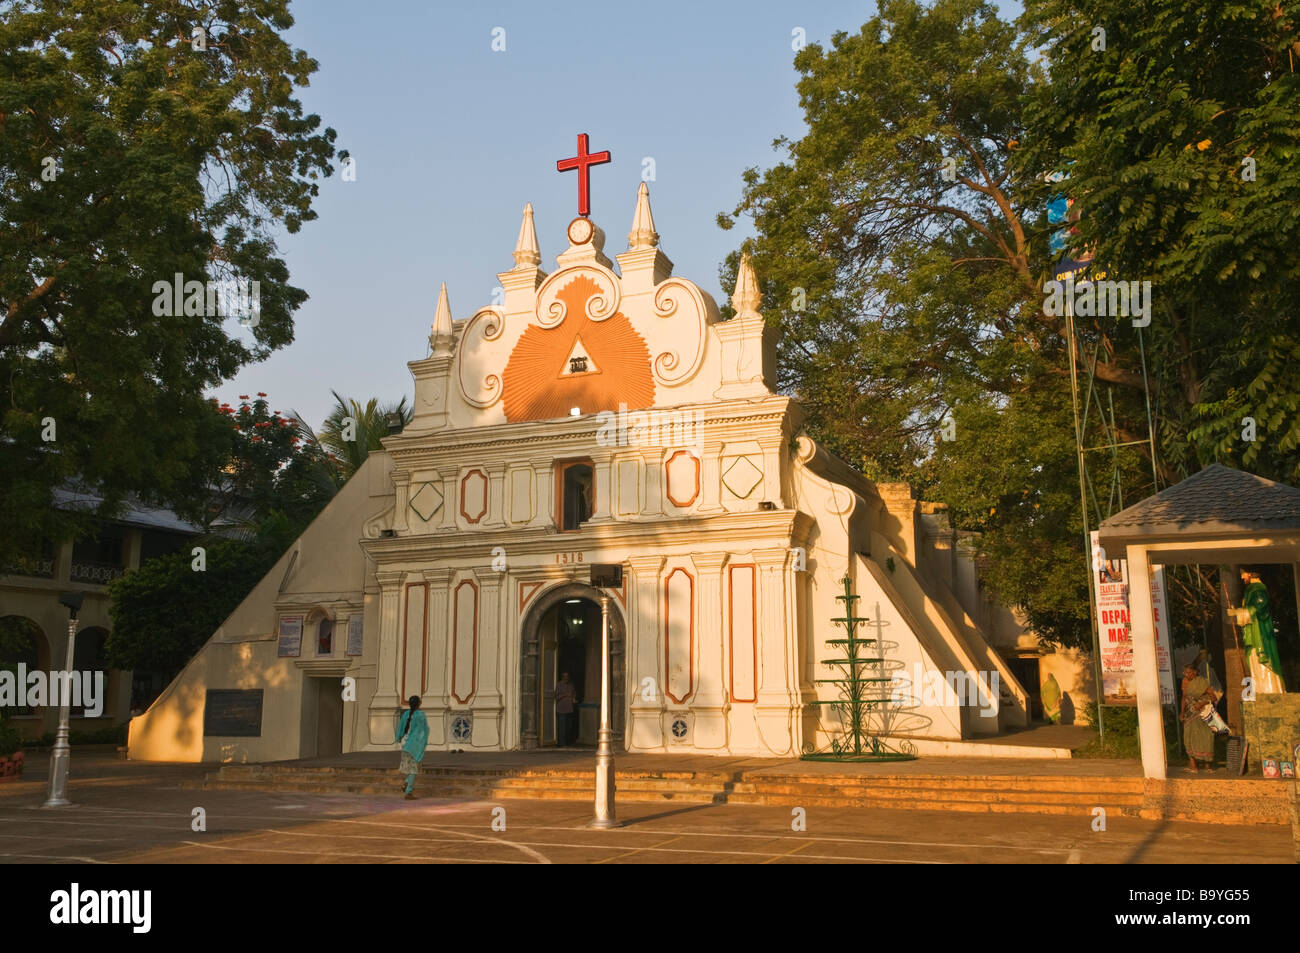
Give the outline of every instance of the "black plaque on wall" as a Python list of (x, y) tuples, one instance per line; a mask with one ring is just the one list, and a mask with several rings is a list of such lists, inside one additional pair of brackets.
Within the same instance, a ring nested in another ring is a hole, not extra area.
[(207, 689), (204, 718), (204, 735), (227, 737), (260, 737), (261, 731), (263, 700), (263, 689), (237, 690)]

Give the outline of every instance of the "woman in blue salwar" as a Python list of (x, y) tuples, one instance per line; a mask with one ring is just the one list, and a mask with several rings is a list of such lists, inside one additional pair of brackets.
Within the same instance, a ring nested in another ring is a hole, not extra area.
[(399, 765), (399, 773), (405, 775), (405, 799), (416, 799), (413, 791), (416, 775), (424, 755), (429, 733), (426, 715), (420, 710), (421, 698), (413, 695), (409, 699), (409, 709), (402, 714), (398, 729), (397, 740), (401, 747), (401, 755)]

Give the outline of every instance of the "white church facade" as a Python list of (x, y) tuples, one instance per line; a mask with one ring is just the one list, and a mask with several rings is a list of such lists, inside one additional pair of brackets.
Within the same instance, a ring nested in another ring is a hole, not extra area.
[[(747, 259), (741, 265), (729, 321), (706, 291), (674, 274), (659, 244), (644, 183), (639, 190), (626, 251), (608, 259), (603, 232), (583, 215), (572, 221), (554, 272), (542, 271), (531, 207), (526, 207), (511, 269), (499, 275), (505, 301), (454, 321), (444, 286), (429, 339), (429, 355), (408, 365), (415, 381), (414, 417), (402, 432), (388, 437), (150, 708), (130, 724), (129, 756), (147, 760), (263, 761), (393, 748), (395, 713), (410, 695), (421, 695), (430, 725), (429, 749), (500, 750), (543, 748), (557, 744), (554, 685), (564, 671), (577, 686), (579, 741), (594, 741), (600, 677), (600, 592), (589, 585), (591, 563), (622, 565), (623, 587), (609, 592), (613, 722), (618, 750), (794, 757), (826, 742), (827, 714), (815, 701), (837, 697), (827, 641), (844, 636), (829, 620), (842, 614), (842, 578), (849, 577), (902, 689), (892, 731), (920, 741), (971, 741), (1029, 722), (1030, 699), (986, 631), (990, 614), (970, 552), (935, 509), (916, 502), (906, 484), (874, 484), (803, 436), (797, 402), (775, 392), (773, 336), (759, 313), (759, 290)], [(922, 692), (915, 673), (961, 673), (981, 690), (944, 695)]]

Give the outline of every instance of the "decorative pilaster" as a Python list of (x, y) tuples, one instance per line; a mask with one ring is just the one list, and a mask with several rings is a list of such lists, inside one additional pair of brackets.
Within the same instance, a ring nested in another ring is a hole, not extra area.
[(454, 466), (446, 469), (443, 476), (443, 503), (441, 511), (441, 521), (440, 528), (444, 530), (458, 530), (457, 519), (461, 499), (458, 481), (458, 474)]
[(556, 519), (554, 511), (554, 463), (549, 459), (533, 460), (531, 464), (533, 469), (535, 498), (534, 517), (529, 526), (553, 525)]
[(409, 486), (410, 474), (408, 470), (394, 469), (392, 476), (395, 494), (395, 506), (393, 520), (393, 529), (400, 535), (404, 535), (408, 530), (408, 522)]
[(725, 509), (721, 504), (721, 443), (713, 440), (701, 446), (702, 457), (701, 464), (702, 473), (701, 500), (696, 512), (702, 514), (725, 513)]
[(401, 571), (380, 571), (374, 574), (380, 589), (379, 635), (376, 691), (370, 702), (369, 735), (371, 744), (390, 745), (394, 742), (394, 712), (400, 705), (397, 683), (399, 667), (398, 651), (400, 631), (401, 586), (404, 575)]
[(727, 712), (730, 707), (726, 696), (724, 653), (724, 622), (722, 596), (722, 570), (727, 560), (726, 554), (691, 555), (696, 571), (698, 627), (697, 670), (698, 686), (691, 701), (691, 707), (695, 715), (693, 743), (695, 748), (710, 749), (727, 747)]
[(426, 681), (428, 688), (423, 707), (429, 720), (431, 745), (439, 746), (447, 744), (447, 712), (449, 708), (449, 688), (446, 677), (451, 664), (449, 585), (454, 572), (449, 568), (438, 568), (424, 571), (423, 576), (429, 588), (429, 645)]
[(798, 600), (794, 589), (796, 582), (789, 548), (758, 549), (752, 554), (758, 568), (757, 618), (758, 634), (758, 689), (755, 709), (762, 739), (766, 747), (774, 754), (798, 754), (802, 705), (798, 686), (799, 628), (793, 612)]
[(505, 499), (505, 481), (506, 469), (505, 464), (499, 464), (488, 467), (488, 493), (487, 512), (480, 524), (486, 526), (499, 526), (503, 527), (507, 525)]
[[(660, 576), (666, 560), (663, 556), (631, 556), (628, 586), (629, 616), (627, 653), (630, 661), (628, 685), (631, 691), (631, 723), (628, 735), (628, 747), (635, 750), (662, 749), (665, 743), (661, 715), (665, 707), (665, 674), (662, 669), (663, 647), (660, 641), (661, 621), (659, 608), (662, 601)], [(656, 689), (650, 699), (641, 690), (642, 680), (652, 678)]]
[(646, 484), (641, 515), (647, 518), (655, 518), (663, 514), (665, 498), (664, 475), (664, 455), (662, 450), (656, 448), (642, 451), (642, 471)]
[(501, 740), (501, 721), (504, 714), (504, 695), (501, 677), (503, 670), (503, 597), (508, 591), (503, 585), (505, 574), (489, 568), (474, 568), (479, 587), (478, 672), (478, 687), (470, 706), (474, 713), (473, 747), (499, 747)]
[(611, 521), (611, 482), (612, 470), (609, 457), (593, 461), (594, 491), (594, 508), (590, 522)]

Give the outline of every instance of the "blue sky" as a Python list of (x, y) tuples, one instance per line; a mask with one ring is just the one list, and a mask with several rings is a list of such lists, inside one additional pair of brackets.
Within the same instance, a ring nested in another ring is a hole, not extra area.
[[(296, 341), (212, 393), (224, 400), (266, 390), (275, 409), (299, 412), (315, 427), (332, 406), (331, 387), (348, 397), (393, 401), (414, 390), (405, 362), (424, 357), (440, 281), (447, 283), (453, 316), (459, 319), (490, 303), (498, 272), (508, 269), (525, 202), (533, 203), (545, 270), (551, 270), (577, 206), (576, 173), (556, 173), (555, 160), (574, 155), (577, 132), (590, 133), (592, 151), (611, 150), (614, 162), (592, 170), (592, 220), (604, 229), (610, 256), (625, 249), (644, 157), (654, 158), (656, 178), (649, 183), (657, 230), (676, 271), (722, 300), (717, 266), (750, 233), (747, 221), (724, 233), (714, 219), (739, 201), (743, 169), (779, 162), (771, 140), (802, 135), (791, 32), (801, 27), (808, 41), (826, 44), (836, 30), (855, 32), (875, 13), (875, 2), (661, 2), (641, 4), (507, 3), (309, 0), (291, 5), (296, 22), (288, 38), (321, 64), (301, 101), (338, 132), (338, 144), (356, 159), (356, 181), (343, 182), (337, 173), (322, 184), (317, 220), (280, 242), (294, 283), (312, 296), (296, 315)], [(494, 29), (504, 29), (505, 51), (492, 50)]]

